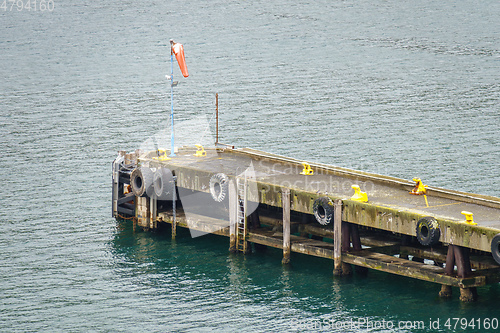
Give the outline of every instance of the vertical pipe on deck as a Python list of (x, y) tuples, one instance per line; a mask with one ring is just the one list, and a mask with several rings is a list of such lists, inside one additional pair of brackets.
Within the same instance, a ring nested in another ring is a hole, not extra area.
[(291, 249), (290, 238), (290, 190), (286, 188), (283, 188), (282, 195), (283, 222), (283, 255), (282, 264), (290, 264), (290, 253)]
[(334, 259), (334, 275), (338, 276), (342, 274), (342, 262), (341, 258), (342, 246), (342, 200), (338, 199), (334, 201), (334, 255), (333, 253)]
[(216, 93), (216, 145), (219, 141), (219, 126), (218, 122), (219, 118), (218, 101), (218, 93)]
[(230, 242), (229, 251), (234, 253), (236, 250), (236, 229), (237, 217), (238, 205), (237, 194), (235, 186), (234, 180), (230, 180), (228, 185), (229, 203), (229, 218), (230, 226), (229, 224), (230, 234)]

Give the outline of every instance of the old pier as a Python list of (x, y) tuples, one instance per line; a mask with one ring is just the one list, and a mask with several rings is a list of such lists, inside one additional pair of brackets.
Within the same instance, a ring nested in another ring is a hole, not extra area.
[(292, 252), (333, 259), (333, 275), (350, 275), (354, 269), (362, 274), (371, 269), (441, 284), (440, 297), (452, 297), (452, 287), (459, 288), (461, 301), (474, 301), (478, 295), (475, 288), (500, 282), (500, 198), (460, 192), (427, 186), (418, 177), (411, 181), (293, 159), (250, 149), (219, 144), (207, 149), (201, 146), (180, 148), (175, 157), (168, 157), (169, 151), (129, 152), (121, 151), (113, 163), (113, 217), (133, 219), (134, 227), (155, 229), (162, 225), (171, 225), (173, 238), (178, 227), (189, 228), (193, 236), (212, 233), (229, 237), (229, 250), (249, 254), (256, 245), (283, 249), (283, 264), (290, 263)]

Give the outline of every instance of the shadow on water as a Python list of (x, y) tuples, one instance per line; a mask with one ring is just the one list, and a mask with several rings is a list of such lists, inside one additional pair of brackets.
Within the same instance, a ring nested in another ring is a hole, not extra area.
[[(115, 259), (115, 270), (124, 277), (133, 275), (137, 286), (156, 288), (156, 292), (173, 293), (184, 306), (224, 313), (228, 327), (237, 327), (236, 318), (243, 316), (233, 310), (244, 307), (249, 320), (255, 320), (256, 313), (251, 310), (267, 307), (265, 316), (272, 317), (275, 327), (304, 328), (308, 325), (320, 325), (315, 329), (324, 329), (330, 325), (350, 322), (361, 323), (357, 328), (363, 328), (362, 323), (389, 321), (396, 325), (402, 322), (420, 323), (424, 329), (419, 330), (414, 326), (401, 326), (409, 331), (437, 331), (430, 328), (431, 321), (439, 320), (440, 329), (446, 331), (445, 323), (448, 318), (495, 318), (497, 311), (493, 305), (500, 295), (500, 285), (479, 288), (479, 301), (473, 304), (463, 304), (458, 300), (459, 290), (454, 288), (452, 300), (443, 300), (438, 297), (439, 285), (369, 270), (368, 275), (355, 274), (350, 277), (332, 277), (333, 261), (293, 253), (291, 266), (281, 266), (281, 250), (270, 248), (246, 256), (228, 253), (228, 238), (210, 235), (193, 239), (187, 229), (179, 228), (176, 240), (172, 240), (169, 228), (160, 232), (133, 231), (131, 221), (119, 221), (117, 225), (117, 231), (112, 243), (112, 249)], [(357, 331), (355, 326), (344, 327), (345, 331)]]

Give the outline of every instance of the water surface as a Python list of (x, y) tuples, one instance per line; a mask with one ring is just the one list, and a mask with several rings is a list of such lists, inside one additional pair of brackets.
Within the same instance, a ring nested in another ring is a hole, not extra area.
[[(0, 329), (4, 331), (284, 331), (319, 330), (318, 322), (341, 323), (356, 321), (425, 322), (423, 331), (431, 332), (430, 321), (439, 319), (442, 332), (446, 318), (491, 318), (499, 315), (495, 308), (500, 292), (498, 285), (479, 289), (480, 301), (473, 305), (458, 302), (458, 289), (450, 302), (438, 299), (439, 286), (371, 271), (368, 277), (332, 278), (332, 262), (293, 255), (290, 269), (280, 266), (281, 254), (274, 250), (242, 257), (227, 254), (227, 239), (211, 236), (193, 239), (186, 232), (173, 242), (169, 234), (133, 233), (129, 223), (116, 223), (111, 217), (111, 163), (118, 150), (134, 150), (156, 134), (166, 133), (169, 125), (170, 97), (168, 82), (170, 37), (184, 44), (190, 77), (184, 80), (176, 68), (175, 110), (178, 123), (201, 115), (212, 120), (215, 93), (219, 93), (220, 141), (294, 157), (409, 179), (418, 176), (430, 185), (500, 197), (498, 182), (500, 154), (500, 102), (500, 4), (496, 1), (433, 2), (389, 1), (156, 1), (56, 2), (52, 12), (0, 9), (0, 131), (0, 178), (3, 182), (0, 210), (3, 231), (0, 236)], [(361, 331), (357, 327), (338, 329), (322, 326), (323, 331)], [(168, 147), (168, 142), (156, 143)]]

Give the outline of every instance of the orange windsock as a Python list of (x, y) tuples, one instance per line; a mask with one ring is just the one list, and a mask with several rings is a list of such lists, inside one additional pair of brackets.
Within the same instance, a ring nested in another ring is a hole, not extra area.
[(178, 63), (183, 76), (188, 77), (189, 75), (185, 60), (183, 45), (179, 43), (174, 43), (172, 47), (172, 49)]

